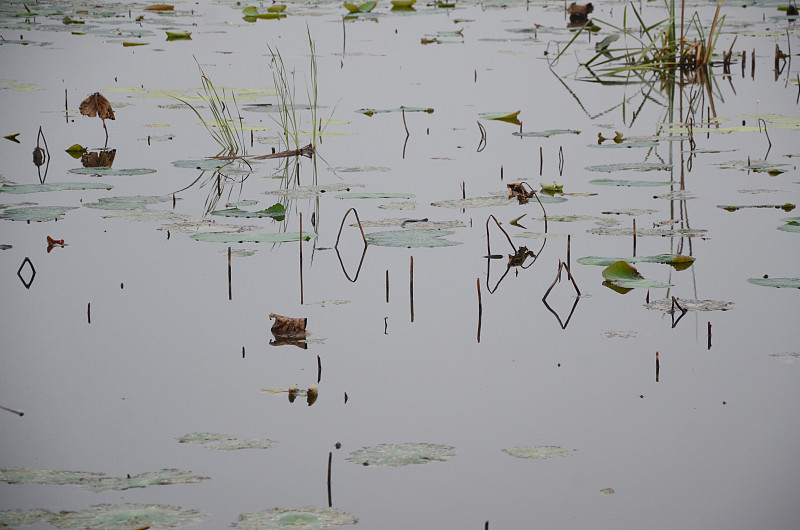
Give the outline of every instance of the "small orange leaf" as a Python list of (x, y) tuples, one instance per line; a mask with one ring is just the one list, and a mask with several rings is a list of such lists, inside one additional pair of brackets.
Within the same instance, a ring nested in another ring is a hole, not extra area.
[(49, 236), (47, 236), (47, 241), (49, 246), (58, 245), (64, 245), (64, 240), (62, 239), (58, 240), (54, 239)]
[(162, 4), (156, 4), (148, 6), (144, 9), (154, 11), (170, 11), (174, 9), (174, 5)]

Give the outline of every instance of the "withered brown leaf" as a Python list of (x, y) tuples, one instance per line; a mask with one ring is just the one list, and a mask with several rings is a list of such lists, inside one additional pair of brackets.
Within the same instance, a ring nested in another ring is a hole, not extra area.
[(110, 103), (103, 95), (96, 91), (95, 93), (87, 97), (80, 105), (79, 110), (81, 114), (91, 117), (99, 116), (101, 120), (109, 119), (111, 120), (115, 120), (114, 112)]
[(102, 150), (98, 152), (87, 152), (81, 156), (81, 162), (83, 166), (87, 168), (106, 167), (112, 167), (115, 157), (116, 149), (109, 150)]
[(277, 337), (305, 338), (306, 332), (307, 318), (296, 318), (288, 317), (272, 313), (269, 313), (269, 319), (276, 319), (271, 328), (272, 334)]

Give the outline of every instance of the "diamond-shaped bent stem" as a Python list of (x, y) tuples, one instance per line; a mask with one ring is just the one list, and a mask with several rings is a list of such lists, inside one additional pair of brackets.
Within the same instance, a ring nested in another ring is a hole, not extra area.
[[(542, 301), (548, 310), (555, 315), (562, 329), (565, 329), (571, 318), (580, 299), (581, 293), (571, 273), (569, 265), (559, 259), (559, 262), (557, 274), (554, 280), (543, 296)], [(557, 282), (559, 282), (561, 278), (562, 269), (566, 269), (567, 275), (573, 286), (577, 294), (577, 296), (567, 319), (564, 323), (559, 316), (550, 306), (547, 302), (547, 298), (550, 293)]]
[[(35, 277), (36, 273), (35, 269), (31, 261), (28, 257), (25, 257), (22, 263), (17, 272), (17, 274), (24, 286), (29, 289), (32, 284)], [(22, 271), (26, 264), (30, 267), (31, 273), (30, 278), (27, 282), (22, 275)]]
[[(673, 296), (672, 299), (672, 305), (670, 311), (671, 316), (672, 320), (672, 328), (675, 328), (681, 319), (688, 311), (680, 305), (677, 298)], [(675, 320), (675, 307), (681, 310), (681, 315)]]
[[(368, 245), (359, 216), (355, 208), (351, 208), (344, 214), (334, 247), (344, 274), (349, 281), (353, 283), (357, 280), (365, 257)], [(339, 243), (344, 224), (351, 210), (354, 214), (363, 240), (364, 246), (358, 267), (354, 278), (351, 278), (345, 267), (338, 248)]]

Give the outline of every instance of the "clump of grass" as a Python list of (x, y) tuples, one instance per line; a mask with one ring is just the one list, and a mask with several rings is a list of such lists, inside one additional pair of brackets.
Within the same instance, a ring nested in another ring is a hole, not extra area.
[(206, 120), (200, 113), (197, 108), (190, 103), (180, 98), (174, 97), (189, 107), (197, 116), (215, 141), (223, 148), (219, 155), (234, 157), (246, 155), (246, 149), (242, 121), (235, 98), (235, 94), (231, 91), (231, 97), (236, 114), (235, 118), (231, 110), (231, 106), (226, 104), (226, 97), (225, 88), (221, 89), (221, 94), (203, 70), (198, 63), (198, 67), (200, 71), (204, 95), (197, 93), (207, 104), (212, 116), (210, 120)]

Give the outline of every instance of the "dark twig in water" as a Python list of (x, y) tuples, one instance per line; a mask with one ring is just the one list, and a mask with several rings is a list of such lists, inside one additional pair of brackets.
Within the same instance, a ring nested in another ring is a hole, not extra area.
[(0, 409), (2, 409), (15, 414), (21, 417), (25, 414), (24, 413), (13, 409), (2, 406), (0, 406)]
[(357, 223), (361, 233), (363, 241), (366, 247), (368, 245), (359, 216), (355, 208), (350, 208), (343, 217), (337, 237), (336, 243), (333, 248), (338, 248), (339, 241), (344, 224), (345, 221), (349, 213), (352, 211), (356, 217)]
[(414, 264), (413, 259), (413, 255), (410, 258), (410, 314), (411, 322), (414, 323), (414, 307), (413, 296), (414, 292), (413, 285), (413, 274), (414, 270), (413, 265)]
[(764, 128), (764, 132), (767, 138), (769, 146), (765, 157), (765, 161), (770, 151), (772, 146), (771, 141), (768, 134), (767, 129), (766, 121), (762, 118), (758, 119), (759, 128), (759, 132), (761, 132), (761, 124), (763, 123)]
[(516, 254), (517, 249), (507, 232), (503, 228), (495, 217), (494, 215), (490, 214), (487, 218), (486, 224), (487, 244), (487, 256), (492, 256), (491, 248), (490, 244), (489, 225), (489, 221), (493, 219), (497, 226), (503, 233), (506, 237), (509, 243), (512, 247)]
[(227, 250), (228, 270), (228, 278), (229, 296), (229, 300), (232, 300), (232, 281), (231, 258), (231, 247), (229, 246)]
[(486, 146), (486, 131), (485, 129), (480, 122), (481, 121), (477, 121), (477, 125), (478, 125), (481, 136), (477, 150), (477, 152), (481, 152)]
[(712, 327), (710, 321), (709, 321), (707, 325), (707, 349), (709, 350), (711, 349), (712, 341)]
[(300, 286), (300, 303), (302, 306), (304, 302), (303, 283), (303, 260), (302, 245), (303, 241), (302, 220), (302, 212), (300, 212), (299, 217), (299, 264)]
[(478, 317), (477, 338), (477, 342), (480, 343), (480, 338), (482, 318), (482, 304), (480, 284), (480, 278), (477, 278), (477, 284), (478, 306)]

